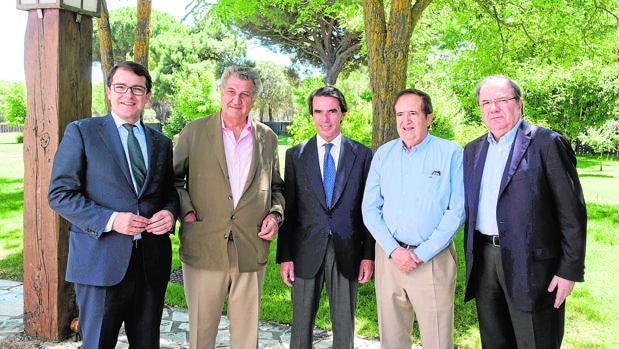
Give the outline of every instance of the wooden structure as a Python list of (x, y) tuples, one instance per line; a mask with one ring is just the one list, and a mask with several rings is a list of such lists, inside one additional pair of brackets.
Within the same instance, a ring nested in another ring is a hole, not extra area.
[(25, 40), (25, 70), (27, 93), (27, 115), (24, 128), (24, 282), (24, 327), (26, 335), (57, 340), (69, 337), (71, 320), (77, 315), (73, 286), (64, 280), (68, 252), (69, 224), (55, 213), (48, 205), (47, 194), (53, 159), (66, 125), (74, 120), (91, 116), (91, 99), (92, 32), (93, 26), (92, 17), (61, 8), (29, 9)]

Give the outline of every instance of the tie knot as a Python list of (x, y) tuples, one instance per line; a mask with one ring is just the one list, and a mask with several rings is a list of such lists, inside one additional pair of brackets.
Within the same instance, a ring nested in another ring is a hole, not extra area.
[(133, 133), (133, 129), (135, 126), (135, 125), (127, 123), (126, 123), (122, 125), (129, 133)]
[(333, 144), (331, 143), (327, 143), (325, 144), (326, 152), (330, 152), (330, 151), (333, 146)]

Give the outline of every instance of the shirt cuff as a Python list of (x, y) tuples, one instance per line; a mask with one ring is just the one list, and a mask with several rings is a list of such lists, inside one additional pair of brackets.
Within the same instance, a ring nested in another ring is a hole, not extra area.
[(106, 224), (104, 232), (110, 232), (112, 229), (114, 220), (118, 213), (119, 212), (113, 212), (113, 213), (108, 220), (107, 224)]

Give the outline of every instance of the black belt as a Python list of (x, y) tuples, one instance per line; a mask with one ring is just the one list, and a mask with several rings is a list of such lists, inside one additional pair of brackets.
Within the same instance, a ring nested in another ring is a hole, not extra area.
[(499, 235), (489, 235), (483, 234), (479, 231), (475, 231), (476, 235), (483, 241), (493, 246), (498, 247), (500, 246), (500, 239)]
[(414, 245), (410, 245), (400, 241), (396, 240), (397, 243), (402, 247), (406, 249), (414, 249), (418, 247)]

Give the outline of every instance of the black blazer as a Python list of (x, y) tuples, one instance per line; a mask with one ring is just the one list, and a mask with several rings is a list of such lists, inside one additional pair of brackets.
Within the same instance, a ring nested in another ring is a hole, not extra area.
[[(497, 207), (497, 217), (500, 239), (500, 246), (508, 293), (514, 304), (522, 311), (531, 311), (553, 305), (555, 296), (546, 289), (554, 275), (573, 281), (583, 281), (586, 237), (586, 210), (581, 186), (577, 175), (575, 154), (567, 140), (559, 134), (523, 121), (520, 125), (502, 178)], [(478, 207), (481, 179), (488, 148), (487, 134), (467, 144), (464, 150), (463, 159), (466, 219), (464, 237), (467, 283), (465, 300), (474, 299), (476, 282), (470, 282), (476, 276), (475, 261), (478, 251), (474, 235)]]
[[(174, 176), (172, 166), (172, 143), (166, 136), (148, 127), (144, 127), (148, 157), (148, 167), (144, 185), (140, 193), (135, 193), (128, 164), (115, 123), (111, 115), (78, 120), (68, 125), (55, 157), (48, 195), (49, 206), (71, 223), (70, 240), (66, 280), (70, 282), (98, 286), (111, 286), (120, 282), (125, 275), (132, 253), (133, 237), (115, 232), (103, 232), (112, 212), (138, 212), (145, 217), (150, 217), (158, 211), (166, 209), (176, 216), (178, 211), (178, 195), (174, 186)], [(143, 232), (144, 270), (149, 281), (165, 285), (169, 279), (171, 264), (171, 243), (168, 234), (159, 235)]]
[(278, 237), (276, 263), (294, 261), (295, 276), (308, 279), (315, 277), (321, 266), (331, 230), (337, 264), (340, 271), (347, 279), (357, 280), (361, 259), (373, 260), (375, 241), (363, 224), (361, 205), (364, 187), (372, 156), (371, 150), (359, 143), (343, 137), (336, 176), (331, 210), (327, 208), (320, 170), (316, 136), (287, 150), (285, 165), (285, 218)]

